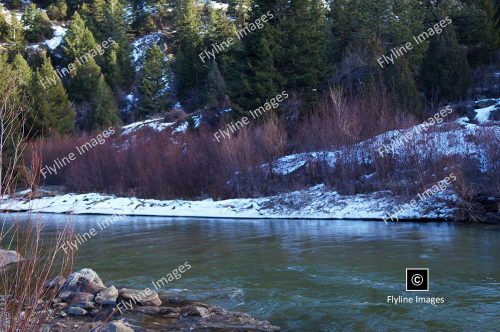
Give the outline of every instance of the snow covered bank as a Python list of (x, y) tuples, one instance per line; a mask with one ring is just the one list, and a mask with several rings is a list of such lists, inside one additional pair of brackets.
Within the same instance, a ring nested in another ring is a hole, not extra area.
[[(347, 196), (343, 196), (329, 190), (323, 185), (318, 185), (307, 190), (293, 192), (270, 197), (247, 199), (232, 199), (221, 201), (215, 201), (211, 199), (200, 201), (139, 199), (134, 197), (128, 198), (97, 194), (68, 194), (31, 200), (25, 199), (6, 199), (0, 204), (0, 208), (5, 211), (30, 211), (41, 213), (101, 214), (106, 215), (121, 214), (141, 216), (196, 217), (219, 218), (251, 218), (262, 219), (266, 218), (297, 219), (382, 219), (395, 212), (399, 202), (390, 192), (380, 192)], [(410, 219), (421, 219), (452, 218), (454, 210), (448, 206), (458, 199), (452, 192), (443, 192), (426, 201), (419, 202), (418, 207), (406, 210), (398, 216), (399, 220)]]

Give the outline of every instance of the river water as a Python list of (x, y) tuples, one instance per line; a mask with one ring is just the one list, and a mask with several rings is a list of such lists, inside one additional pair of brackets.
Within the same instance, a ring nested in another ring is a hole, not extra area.
[[(77, 253), (76, 268), (89, 267), (95, 270), (106, 283), (135, 288), (152, 288), (152, 283), (187, 261), (193, 267), (179, 279), (168, 284), (168, 290), (190, 298), (222, 306), (227, 309), (246, 312), (260, 319), (266, 319), (288, 331), (401, 331), (439, 330), (444, 331), (499, 331), (500, 324), (500, 229), (495, 226), (436, 223), (391, 223), (358, 221), (172, 219), (168, 218), (126, 217), (101, 230), (97, 225), (108, 217), (100, 216), (75, 216), (72, 222), (75, 233), (82, 234), (95, 227), (97, 234), (81, 245)], [(429, 268), (430, 292), (405, 292), (405, 268)], [(444, 297), (445, 304), (387, 304), (387, 296), (411, 297)], [(52, 235), (68, 221), (68, 216), (43, 214), (44, 232)]]

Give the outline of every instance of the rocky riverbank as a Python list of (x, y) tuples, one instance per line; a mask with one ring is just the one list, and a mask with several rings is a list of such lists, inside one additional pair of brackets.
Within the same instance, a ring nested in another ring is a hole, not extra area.
[(57, 297), (51, 301), (50, 318), (49, 323), (41, 330), (46, 331), (63, 332), (76, 331), (80, 332), (115, 331), (125, 332), (160, 331), (279, 331), (279, 327), (274, 326), (269, 322), (256, 319), (247, 314), (235, 312), (230, 312), (218, 307), (203, 303), (190, 301), (168, 293), (158, 293), (152, 290), (136, 290), (117, 287), (113, 285), (105, 285), (97, 273), (90, 269), (84, 269), (71, 274), (66, 278), (59, 276), (47, 283), (46, 288), (56, 290)]

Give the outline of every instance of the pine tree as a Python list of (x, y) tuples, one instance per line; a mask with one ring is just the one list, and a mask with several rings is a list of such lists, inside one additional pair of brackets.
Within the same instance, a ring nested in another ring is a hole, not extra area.
[(389, 66), (383, 70), (385, 84), (392, 102), (406, 112), (417, 115), (421, 115), (421, 105), (414, 76), (410, 68), (409, 62), (407, 58), (403, 57), (396, 61), (393, 65)]
[(27, 7), (22, 17), (23, 24), (26, 30), (26, 39), (30, 42), (37, 42), (51, 37), (53, 33), (50, 21), (46, 13), (36, 8), (36, 5), (32, 3), (31, 5)]
[(11, 54), (23, 54), (25, 49), (25, 39), (24, 30), (22, 25), (14, 14), (11, 17), (11, 23), (8, 30), (6, 38), (8, 45), (7, 47)]
[(2, 5), (0, 3), (0, 41), (4, 41), (6, 36), (7, 35), (9, 26), (7, 22), (6, 17), (4, 13), (4, 9)]
[(48, 16), (52, 19), (55, 20), (63, 20), (67, 17), (68, 9), (67, 5), (65, 0), (57, 0), (57, 2), (52, 4), (48, 6), (47, 11)]
[(286, 79), (286, 87), (297, 92), (303, 96), (306, 109), (310, 108), (312, 102), (317, 96), (317, 91), (321, 82), (327, 71), (326, 62), (326, 51), (327, 30), (326, 15), (322, 1), (312, 0), (292, 0), (286, 18), (282, 23), (281, 29), (286, 32), (280, 40), (279, 57), (280, 71)]
[(243, 28), (249, 22), (250, 14), (251, 9), (253, 0), (230, 0), (229, 3), (228, 14), (232, 17), (236, 18), (236, 24), (238, 28)]
[(95, 88), (97, 87), (101, 73), (101, 69), (96, 63), (94, 59), (90, 59), (79, 67), (78, 68), (75, 75), (70, 80), (68, 87), (68, 92), (71, 100), (77, 102), (90, 101), (95, 93)]
[(166, 70), (164, 58), (164, 55), (159, 46), (155, 44), (150, 47), (146, 53), (144, 65), (141, 75), (139, 86), (140, 99), (139, 106), (139, 116), (144, 117), (162, 110), (162, 105), (164, 101), (164, 95), (165, 85), (167, 84), (166, 75)]
[(226, 85), (224, 79), (221, 74), (218, 68), (217, 61), (215, 60), (211, 60), (210, 63), (206, 87), (206, 103), (207, 107), (211, 110), (216, 110), (224, 106), (224, 102), (226, 101)]
[(192, 99), (192, 107), (199, 105), (201, 98), (201, 92), (206, 76), (206, 65), (200, 60), (198, 56), (203, 50), (202, 40), (200, 35), (201, 31), (201, 17), (198, 5), (195, 0), (177, 0), (177, 29), (176, 40), (177, 54), (174, 68), (176, 75), (176, 81), (177, 95), (182, 99)]
[(95, 95), (93, 102), (94, 104), (93, 119), (92, 123), (93, 129), (100, 129), (105, 128), (111, 126), (118, 125), (120, 121), (118, 113), (118, 108), (114, 96), (103, 75), (102, 74), (99, 78)]
[(96, 42), (92, 33), (86, 26), (85, 23), (79, 14), (76, 11), (73, 16), (66, 35), (64, 39), (64, 51), (70, 62), (72, 62), (78, 57), (82, 56), (93, 49), (97, 46)]
[(471, 83), (471, 74), (467, 58), (466, 52), (458, 43), (453, 23), (444, 28), (441, 34), (432, 37), (430, 44), (421, 68), (421, 78), (424, 89), (428, 97), (439, 100), (455, 100), (466, 97), (465, 95)]
[(19, 78), (20, 85), (25, 91), (27, 95), (28, 89), (33, 76), (33, 72), (27, 62), (21, 54), (17, 54), (12, 62), (13, 72), (14, 75)]
[[(235, 97), (240, 108), (247, 109), (253, 109), (261, 106), (269, 99), (274, 97), (278, 92), (284, 81), (283, 77), (276, 67), (277, 58), (278, 32), (276, 27), (277, 23), (269, 20), (263, 27), (246, 36), (244, 40), (246, 63), (246, 67), (243, 76), (243, 86), (241, 94)], [(275, 8), (279, 7), (279, 1), (273, 1), (255, 0), (253, 6), (252, 13), (250, 21), (253, 22), (269, 12), (273, 13)], [(277, 15), (274, 12), (273, 16)]]
[[(53, 132), (68, 133), (72, 131), (74, 127), (74, 122), (75, 114), (68, 100), (67, 94), (62, 84), (49, 59), (44, 52), (42, 59), (42, 64), (33, 77), (30, 88), (33, 102), (32, 107), (33, 111), (31, 115), (34, 131), (40, 134), (49, 134)], [(41, 83), (49, 77), (57, 82), (45, 88)]]

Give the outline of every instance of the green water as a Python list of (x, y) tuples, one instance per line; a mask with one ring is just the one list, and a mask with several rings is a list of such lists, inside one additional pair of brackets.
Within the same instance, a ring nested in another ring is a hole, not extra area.
[[(152, 287), (152, 283), (188, 260), (192, 267), (183, 277), (170, 283), (167, 289), (187, 297), (222, 306), (227, 309), (247, 312), (261, 319), (266, 319), (288, 331), (422, 331), (499, 331), (500, 324), (500, 229), (494, 226), (445, 224), (441, 223), (404, 223), (387, 225), (382, 222), (350, 221), (252, 220), (214, 220), (128, 217), (103, 230), (97, 229), (97, 235), (82, 245), (77, 252), (77, 268), (89, 267), (97, 271), (105, 283), (138, 288)], [(423, 293), (405, 292), (405, 270), (408, 266), (430, 268), (430, 291)], [(444, 297), (445, 304), (405, 304), (394, 306), (386, 302), (389, 295)], [(95, 216), (80, 216), (73, 219), (75, 233), (86, 233), (107, 217)], [(44, 232), (52, 234), (66, 223), (68, 216), (43, 215)]]

